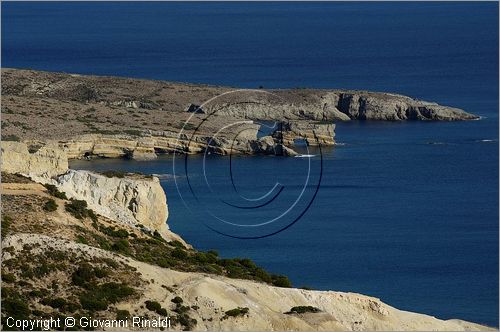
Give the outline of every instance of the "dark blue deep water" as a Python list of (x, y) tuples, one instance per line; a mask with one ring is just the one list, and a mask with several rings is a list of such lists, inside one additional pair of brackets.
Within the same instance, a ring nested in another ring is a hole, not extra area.
[[(235, 185), (243, 196), (250, 198), (265, 194), (277, 180), (284, 186), (281, 199), (258, 209), (232, 209), (220, 201), (236, 203), (236, 196), (228, 181), (229, 158), (209, 156), (206, 161), (207, 175), (213, 191), (203, 189), (202, 156), (188, 157), (189, 179), (199, 201), (189, 197), (186, 177), (181, 174), (176, 180), (190, 210), (183, 204), (172, 177), (161, 181), (168, 194), (170, 227), (199, 249), (217, 249), (225, 257), (250, 257), (270, 271), (288, 275), (296, 286), (358, 292), (375, 296), (399, 308), (426, 313), (443, 318), (461, 318), (498, 327), (498, 3), (207, 3), (8, 3), (2, 2), (2, 66), (90, 74), (102, 74), (248, 87), (308, 87), (365, 89), (396, 92), (461, 108), (484, 117), (479, 121), (448, 123), (382, 123), (356, 122), (339, 124), (336, 131), (337, 140), (345, 145), (323, 150), (323, 169), (321, 186), (310, 208), (296, 224), (275, 236), (254, 240), (240, 240), (226, 237), (209, 230), (206, 225), (234, 234), (262, 235), (261, 230), (237, 230), (213, 219), (207, 210), (239, 224), (254, 224), (287, 208), (304, 183), (308, 159), (269, 157), (236, 157), (232, 159)], [(172, 156), (150, 162), (111, 160), (72, 162), (74, 168), (131, 170), (159, 174), (172, 174)], [(299, 212), (306, 208), (319, 176), (319, 156), (311, 159), (311, 182), (296, 207)]]

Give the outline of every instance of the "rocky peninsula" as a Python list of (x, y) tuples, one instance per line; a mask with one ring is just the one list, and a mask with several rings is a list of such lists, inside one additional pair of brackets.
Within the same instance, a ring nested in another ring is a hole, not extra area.
[[(279, 145), (281, 154), (294, 155), (293, 146), (296, 139), (303, 139), (310, 145), (335, 145), (335, 122), (357, 120), (400, 121), (407, 120), (430, 121), (453, 121), (478, 119), (479, 117), (458, 109), (394, 94), (362, 91), (297, 89), (281, 90), (245, 90), (222, 87), (114, 77), (103, 77), (13, 69), (2, 69), (2, 140), (22, 141), (35, 148), (50, 142), (58, 145), (72, 158), (111, 157), (127, 157), (139, 159), (155, 158), (158, 154), (175, 152), (194, 153), (209, 151), (218, 154), (238, 153), (249, 154), (275, 152), (270, 145)], [(281, 124), (274, 132), (267, 132), (265, 136), (259, 135), (262, 121), (275, 121)]]
[[(310, 144), (334, 145), (334, 122), (357, 120), (469, 120), (478, 118), (461, 110), (391, 94), (356, 91), (298, 89), (264, 91), (244, 90), (244, 103), (229, 92), (231, 88), (111, 77), (86, 76), (2, 68), (2, 325), (6, 316), (22, 319), (37, 317), (87, 317), (126, 320), (131, 316), (152, 317), (170, 317), (174, 330), (446, 330), (487, 330), (484, 326), (460, 320), (442, 320), (426, 315), (398, 310), (375, 298), (358, 294), (293, 288), (287, 277), (267, 272), (248, 259), (220, 258), (216, 251), (201, 252), (196, 250), (168, 228), (168, 197), (154, 176), (116, 172), (97, 173), (68, 169), (68, 159), (104, 157), (155, 158), (158, 154), (175, 152), (190, 153), (211, 152), (219, 154), (238, 153), (275, 153), (274, 145), (281, 145), (283, 155), (293, 155), (293, 143), (298, 137)], [(282, 125), (260, 137), (258, 121), (279, 121)], [(237, 122), (238, 126), (220, 130)]]

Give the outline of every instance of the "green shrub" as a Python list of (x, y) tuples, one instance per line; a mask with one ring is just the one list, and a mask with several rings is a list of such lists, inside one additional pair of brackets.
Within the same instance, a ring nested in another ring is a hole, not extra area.
[(160, 233), (156, 230), (153, 232), (153, 237), (158, 238), (156, 239), (164, 240)]
[(127, 310), (117, 310), (116, 315), (116, 319), (119, 320), (127, 320), (130, 316), (130, 312)]
[(179, 313), (177, 314), (182, 314), (187, 313), (190, 309), (190, 307), (181, 305), (182, 304), (177, 304), (175, 310), (174, 308), (174, 312)]
[(82, 235), (78, 235), (76, 241), (78, 242), (76, 243), (88, 244), (88, 240), (83, 236)]
[(98, 299), (87, 293), (85, 293), (79, 297), (80, 303), (83, 309), (89, 310), (92, 311), (97, 311), (106, 310), (108, 306), (108, 302), (104, 299)]
[(166, 309), (162, 308), (161, 308), (155, 312), (161, 316), (166, 317), (168, 317), (168, 311)]
[(120, 178), (124, 178), (126, 173), (121, 171), (113, 170), (107, 170), (109, 171), (105, 171), (101, 172), (101, 174), (109, 178), (114, 178), (112, 177)]
[(279, 287), (289, 288), (293, 286), (292, 285), (288, 278), (288, 277), (280, 275), (273, 275), (272, 278), (272, 285)]
[(296, 307), (292, 307), (289, 312), (284, 313), (287, 314), (294, 314), (313, 313), (317, 313), (321, 311), (321, 310), (315, 307), (311, 306), (294, 306)]
[(47, 264), (46, 262), (42, 261), (40, 265), (39, 265), (33, 269), (33, 273), (35, 277), (39, 278), (43, 277), (47, 275), (52, 271), (52, 267)]
[(83, 263), (82, 265), (78, 267), (72, 275), (72, 283), (77, 286), (83, 286), (87, 283), (91, 282), (94, 279), (95, 275), (93, 268), (90, 264), (86, 263)]
[(65, 204), (65, 209), (76, 218), (79, 219), (84, 219), (87, 215), (87, 211), (86, 213), (87, 207), (87, 202), (83, 200), (76, 200), (72, 199), (71, 201)]
[(175, 258), (182, 260), (186, 259), (188, 256), (187, 252), (184, 250), (178, 247), (177, 247), (172, 251), (171, 255)]
[(257, 268), (256, 270), (255, 268), (255, 275), (257, 278), (258, 279), (267, 283), (272, 283), (272, 279), (271, 275), (261, 268)]
[(191, 318), (189, 315), (185, 314), (181, 314), (176, 317), (176, 319), (184, 328), (183, 330), (187, 331), (191, 331), (195, 327), (197, 323), (196, 319)]
[(112, 246), (110, 242), (105, 238), (96, 234), (93, 234), (94, 240), (96, 241), (100, 248), (104, 249), (105, 250), (111, 250), (112, 248)]
[(100, 285), (91, 288), (86, 292), (80, 296), (80, 301), (82, 308), (87, 310), (94, 311), (106, 310), (109, 304), (113, 304), (134, 294), (135, 290), (127, 285), (123, 283), (110, 282)]
[(58, 206), (57, 207), (57, 203), (52, 199), (48, 199), (50, 200), (47, 200), (43, 207), (44, 210), (50, 212), (56, 211)]
[(183, 303), (183, 299), (181, 297), (177, 296), (175, 297), (170, 301), (176, 304), (180, 304)]
[(1, 280), (8, 283), (14, 283), (16, 280), (16, 278), (14, 274), (6, 273), (2, 273)]
[(219, 255), (217, 251), (215, 250), (210, 250), (206, 252), (208, 253), (206, 254), (212, 255), (210, 256), (218, 257)]
[(64, 192), (60, 192), (55, 185), (47, 184), (44, 185), (47, 190), (48, 193), (53, 196), (60, 199), (65, 199), (66, 201), (67, 197), (66, 194)]
[(177, 247), (183, 249), (185, 249), (185, 247), (180, 241), (176, 240), (168, 242), (168, 244), (173, 245), (171, 246)]
[(81, 307), (78, 303), (68, 302), (61, 308), (61, 311), (65, 312), (72, 313), (81, 308)]
[(72, 215), (76, 218), (79, 219), (83, 219), (88, 217), (95, 222), (97, 222), (97, 217), (93, 211), (89, 209), (87, 209), (87, 202), (83, 200), (81, 200), (71, 199), (70, 201), (65, 204), (65, 209)]
[(249, 312), (249, 308), (245, 307), (238, 307), (233, 309), (232, 309), (225, 312), (225, 317), (224, 315), (223, 319), (226, 319), (230, 317), (234, 317), (243, 316)]
[(94, 269), (94, 273), (97, 278), (103, 278), (109, 275), (109, 271), (108, 270), (97, 267), (95, 268)]
[(163, 316), (167, 317), (168, 315), (168, 313), (166, 309), (161, 307), (160, 303), (159, 303), (155, 301), (149, 301), (149, 300), (145, 302), (146, 308), (151, 311), (155, 312), (160, 315)]
[(44, 304), (56, 309), (61, 308), (65, 305), (66, 305), (67, 301), (65, 299), (61, 298), (44, 298), (40, 303)]
[[(27, 304), (27, 301), (17, 296), (13, 297), (4, 299), (2, 301), (2, 315), (9, 316), (15, 319), (28, 319), (31, 312)], [(2, 296), (4, 292), (2, 289)]]
[(255, 263), (249, 259), (245, 258), (247, 259), (240, 259), (239, 262), (242, 265), (247, 268), (252, 269), (256, 269), (257, 267)]
[(113, 244), (111, 248), (115, 251), (123, 254), (128, 255), (132, 252), (130, 252), (129, 242), (125, 239), (120, 239)]
[(146, 308), (151, 311), (156, 312), (156, 311), (161, 309), (161, 304), (155, 301), (149, 301), (149, 300), (145, 302)]
[(1, 236), (4, 237), (8, 234), (9, 229), (13, 221), (13, 219), (9, 216), (4, 214), (2, 215), (1, 230)]
[(114, 227), (101, 227), (98, 229), (104, 233), (105, 234), (114, 237), (122, 238), (126, 238), (130, 235), (129, 234), (125, 229), (121, 229), (115, 230)]
[(17, 135), (11, 134), (9, 135), (2, 135), (2, 137), (1, 137), (3, 141), (12, 141), (19, 142), (20, 140), (20, 139)]

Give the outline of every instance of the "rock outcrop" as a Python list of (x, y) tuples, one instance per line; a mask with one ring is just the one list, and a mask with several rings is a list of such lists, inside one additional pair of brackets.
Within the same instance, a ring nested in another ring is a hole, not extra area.
[(414, 120), (437, 120), (446, 121), (479, 119), (479, 117), (457, 108), (440, 105), (436, 103), (427, 102), (396, 94), (364, 91), (338, 90), (271, 90), (269, 98), (259, 93), (247, 93), (248, 102), (232, 102), (224, 99), (220, 100), (216, 99), (203, 107), (207, 113), (256, 120), (302, 120), (328, 122), (333, 122), (355, 120), (376, 120), (391, 121)]
[[(106, 158), (129, 158), (143, 160), (155, 159), (158, 154), (168, 154), (176, 152), (180, 153), (193, 154), (206, 152), (223, 155), (234, 154), (270, 154), (272, 150), (268, 148), (269, 140), (266, 145), (261, 144), (262, 140), (257, 138), (258, 125), (253, 125), (253, 128), (247, 128), (241, 131), (235, 130), (236, 134), (228, 132), (216, 136), (200, 134), (194, 135), (177, 133), (166, 131), (154, 131), (144, 132), (146, 136), (112, 135), (95, 134), (85, 135), (69, 140), (61, 141), (60, 146), (70, 159), (77, 159), (97, 157)], [(293, 154), (293, 139), (286, 141), (284, 149)], [(289, 133), (287, 137), (302, 138), (301, 131), (294, 126), (295, 133)], [(321, 143), (328, 145), (333, 144), (333, 137), (321, 139)]]
[(68, 159), (66, 153), (60, 149), (58, 145), (53, 143), (40, 147), (36, 151), (30, 152), (26, 143), (7, 141), (1, 141), (2, 171), (10, 173), (17, 173), (31, 175), (50, 177), (65, 173), (68, 169)]
[(465, 112), (460, 109), (414, 99), (404, 96), (395, 94), (366, 92), (361, 91), (359, 92), (338, 92), (337, 108), (352, 119), (369, 120), (387, 120), (391, 121), (410, 120), (442, 120), (446, 121), (459, 120), (471, 120), (478, 119), (478, 116)]
[(170, 234), (166, 221), (168, 217), (168, 210), (166, 196), (157, 178), (136, 175), (132, 177), (108, 177), (100, 174), (78, 170), (70, 170), (65, 174), (60, 176), (53, 182), (59, 190), (65, 192), (68, 197), (87, 201), (90, 208), (101, 215), (128, 225), (137, 226), (141, 225), (151, 230), (156, 230), (167, 238)]
[(293, 146), (296, 139), (300, 139), (310, 146), (316, 146), (320, 145), (325, 146), (334, 145), (335, 143), (334, 136), (335, 138), (335, 125), (327, 123), (327, 124), (304, 121), (289, 121), (281, 124), (281, 127), (273, 133), (273, 137), (282, 141), (285, 146)]
[(134, 226), (142, 226), (152, 231), (158, 231), (164, 238), (179, 240), (178, 236), (169, 231), (166, 221), (168, 217), (168, 209), (166, 197), (158, 178), (134, 174), (123, 177), (109, 177), (92, 172), (68, 169), (68, 159), (66, 153), (56, 144), (48, 144), (39, 148), (36, 152), (30, 153), (28, 147), (25, 143), (13, 142), (2, 142), (2, 172), (25, 175), (40, 183), (56, 185), (60, 191), (66, 192), (67, 197), (86, 201), (91, 209), (98, 214), (118, 222)]

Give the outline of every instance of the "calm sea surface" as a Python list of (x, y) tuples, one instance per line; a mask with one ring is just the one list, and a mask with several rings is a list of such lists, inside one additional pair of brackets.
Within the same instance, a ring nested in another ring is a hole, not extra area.
[[(461, 318), (498, 327), (498, 3), (172, 3), (3, 3), (2, 8), (2, 66), (88, 74), (113, 75), (248, 87), (305, 87), (366, 89), (400, 93), (461, 108), (484, 117), (479, 121), (448, 123), (339, 123), (335, 134), (343, 146), (311, 151), (310, 180), (297, 204), (286, 217), (293, 218), (256, 228), (230, 226), (225, 221), (251, 226), (285, 212), (306, 183), (309, 158), (235, 157), (194, 156), (188, 158), (189, 177), (184, 176), (184, 159), (176, 159), (177, 178), (165, 176), (162, 182), (169, 198), (169, 226), (198, 249), (216, 249), (225, 257), (250, 257), (270, 271), (288, 275), (296, 286), (358, 292), (378, 297), (399, 308), (431, 314), (441, 318)], [(72, 162), (72, 167), (91, 170), (118, 169), (167, 175), (173, 173), (173, 156), (167, 156), (151, 162), (108, 160)], [(282, 228), (301, 214), (314, 194), (320, 171), (319, 154), (323, 155), (321, 186), (313, 203), (296, 224), (275, 236), (252, 240), (240, 240), (217, 234), (206, 226), (234, 235), (260, 235)], [(258, 209), (233, 209), (237, 203), (235, 187), (247, 203), (269, 191), (277, 181), (284, 187), (279, 198)], [(203, 166), (211, 187), (205, 190)], [(228, 179), (230, 161), (235, 189)], [(196, 198), (189, 192), (188, 178)]]

